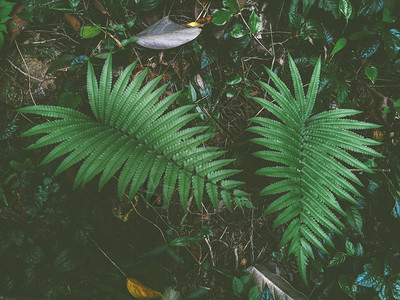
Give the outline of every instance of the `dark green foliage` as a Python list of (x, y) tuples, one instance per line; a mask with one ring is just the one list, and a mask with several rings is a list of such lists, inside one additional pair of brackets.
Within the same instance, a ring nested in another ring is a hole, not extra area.
[(18, 126), (17, 125), (9, 124), (0, 124), (0, 140), (6, 140), (11, 138), (16, 135), (15, 134), (18, 128)]
[(274, 299), (267, 285), (266, 285), (264, 289), (262, 290), (257, 299), (258, 300), (272, 300)]
[(354, 281), (355, 281), (353, 277), (349, 275), (340, 275), (338, 279), (338, 283), (341, 289), (342, 289), (344, 293), (353, 299), (355, 299), (357, 292), (357, 287), (354, 283)]
[(7, 29), (6, 24), (9, 19), (11, 19), (10, 15), (15, 3), (6, 1), (4, 0), (0, 0), (0, 51), (1, 51), (3, 46), (5, 37), (3, 36), (7, 33)]
[(371, 263), (364, 265), (364, 272), (359, 275), (354, 283), (360, 286), (370, 288), (374, 288), (378, 295), (381, 300), (400, 299), (400, 276), (398, 266), (390, 263), (389, 261), (386, 261), (382, 268), (378, 260)]
[(164, 174), (163, 189), (164, 206), (168, 208), (177, 184), (181, 203), (186, 210), (192, 186), (197, 206), (200, 208), (206, 191), (214, 207), (218, 209), (218, 199), (222, 198), (229, 209), (233, 198), (236, 202), (247, 201), (247, 194), (237, 188), (242, 182), (227, 179), (241, 171), (232, 169), (220, 170), (233, 161), (228, 159), (217, 159), (225, 153), (214, 147), (197, 147), (214, 135), (206, 132), (207, 127), (182, 128), (199, 115), (194, 113), (186, 114), (194, 107), (191, 105), (183, 106), (169, 112), (164, 113), (179, 95), (179, 93), (172, 94), (161, 101), (158, 100), (168, 86), (155, 89), (162, 77), (158, 77), (140, 89), (147, 72), (143, 72), (128, 84), (135, 63), (128, 65), (112, 89), (111, 54), (103, 67), (99, 85), (90, 62), (86, 81), (90, 105), (95, 118), (90, 117), (72, 109), (61, 107), (43, 106), (39, 105), (20, 109), (19, 112), (36, 114), (59, 119), (38, 125), (24, 132), (21, 136), (29, 136), (48, 133), (27, 149), (34, 149), (53, 144), (58, 144), (41, 163), (45, 164), (69, 153), (54, 173), (57, 175), (84, 159), (76, 177), (74, 187), (85, 185), (97, 175), (102, 172), (99, 185), (99, 190), (122, 168), (118, 183), (118, 194), (121, 199), (126, 191), (131, 200), (147, 179), (147, 197), (151, 197)]
[(70, 8), (69, 1), (65, 0), (23, 0), (22, 3), (27, 11), (28, 11), (30, 15), (41, 22), (44, 22), (45, 18), (47, 18), (53, 15), (54, 15), (54, 10), (52, 9), (64, 7), (62, 8)]
[(126, 15), (125, 12), (127, 4), (127, 0), (102, 0), (100, 1), (106, 10), (111, 16), (112, 19), (116, 21), (120, 22), (124, 20)]
[(361, 3), (357, 12), (358, 17), (359, 16), (363, 16), (369, 18), (381, 11), (382, 7), (383, 7), (384, 1), (382, 0), (361, 0)]
[(369, 57), (376, 53), (381, 43), (380, 40), (379, 40), (375, 38), (371, 38), (371, 39), (360, 41), (358, 46), (353, 50), (353, 54), (352, 59), (355, 60)]
[(319, 1), (313, 0), (292, 0), (290, 4), (289, 12), (291, 13), (295, 12), (299, 10), (300, 4), (302, 1), (302, 13), (305, 17), (308, 14), (311, 8), (314, 4), (318, 3), (318, 7), (323, 9), (328, 12), (331, 12), (335, 18), (339, 18), (338, 1), (339, 0), (317, 0)]
[(326, 11), (330, 11), (337, 20), (339, 17), (339, 8), (338, 1), (336, 0), (319, 0), (319, 7), (325, 10)]
[(135, 2), (139, 11), (145, 12), (151, 10), (155, 8), (160, 4), (162, 0), (135, 0)]
[[(348, 235), (355, 241), (361, 241), (353, 244), (355, 257), (350, 255), (340, 252), (331, 259), (331, 263), (334, 261), (340, 262), (331, 268), (334, 275), (339, 273), (343, 274), (338, 279), (339, 287), (348, 295), (356, 295), (356, 299), (375, 299), (372, 295), (377, 295), (381, 299), (397, 299), (391, 294), (393, 290), (397, 294), (400, 265), (399, 254), (399, 242), (397, 238), (399, 231), (398, 221), (395, 217), (388, 214), (393, 207), (393, 200), (395, 203), (398, 189), (396, 179), (392, 182), (382, 174), (373, 174), (374, 181), (371, 180), (367, 185), (365, 202), (360, 199), (356, 200), (361, 204), (357, 210), (363, 220), (362, 233), (355, 228), (350, 231)], [(397, 173), (397, 168), (395, 163), (393, 163), (393, 171)], [(346, 242), (346, 249), (350, 249), (349, 242)], [(344, 264), (337, 259), (343, 257)], [(377, 292), (372, 292), (373, 288)]]
[(328, 230), (340, 235), (344, 226), (336, 214), (346, 216), (337, 199), (342, 199), (357, 205), (352, 195), (361, 196), (352, 183), (362, 185), (361, 181), (340, 162), (356, 167), (366, 172), (371, 172), (364, 164), (349, 154), (347, 150), (367, 155), (382, 156), (367, 146), (381, 144), (351, 132), (350, 129), (366, 129), (380, 127), (376, 125), (344, 118), (361, 113), (354, 110), (334, 110), (312, 115), (318, 88), (321, 64), (320, 59), (316, 64), (307, 93), (305, 95), (299, 71), (289, 55), (289, 61), (295, 93), (294, 98), (287, 87), (271, 70), (266, 70), (278, 90), (262, 82), (259, 83), (273, 98), (278, 105), (260, 98), (253, 99), (275, 116), (279, 121), (258, 117), (251, 120), (260, 125), (249, 129), (263, 137), (251, 140), (271, 150), (255, 152), (254, 155), (268, 161), (279, 163), (277, 167), (266, 167), (258, 170), (257, 174), (269, 177), (286, 178), (264, 188), (261, 192), (262, 196), (286, 193), (269, 205), (266, 214), (283, 210), (274, 222), (274, 227), (289, 223), (281, 242), (282, 246), (289, 244), (289, 253), (296, 256), (303, 280), (306, 281), (306, 269), (309, 259), (314, 259), (313, 246), (327, 254), (326, 245), (334, 246), (326, 231)]
[(400, 219), (400, 198), (395, 198), (395, 202), (394, 206), (392, 210), (392, 214), (395, 218)]
[(384, 43), (384, 48), (390, 59), (394, 59), (397, 57), (400, 50), (400, 31), (396, 29), (391, 29), (385, 32), (384, 33), (384, 39), (383, 37)]
[(47, 73), (51, 73), (58, 70), (66, 67), (70, 67), (71, 63), (76, 57), (76, 55), (68, 53), (61, 53), (56, 59), (52, 61), (49, 67), (46, 72)]
[[(138, 240), (138, 235), (133, 237), (132, 232), (125, 223), (114, 217), (104, 205), (104, 201), (97, 199), (90, 205), (87, 192), (83, 193), (80, 191), (72, 193), (49, 178), (45, 178), (40, 182), (41, 173), (31, 169), (32, 176), (22, 179), (26, 171), (18, 172), (18, 179), (12, 183), (21, 200), (15, 204), (14, 199), (10, 197), (9, 208), (0, 207), (1, 218), (0, 219), (0, 255), (1, 259), (0, 286), (1, 295), (7, 297), (45, 297), (49, 299), (106, 298), (129, 299), (130, 296), (124, 285), (125, 278), (106, 258), (90, 239), (96, 240), (106, 252), (112, 251), (114, 259), (123, 264), (123, 268), (136, 276), (143, 276), (143, 268), (137, 260), (133, 263), (133, 258), (138, 257), (141, 251), (143, 241)], [(152, 276), (162, 284), (165, 284), (167, 278), (160, 267), (154, 269), (154, 263), (147, 261), (150, 273), (148, 277)], [(136, 255), (132, 255), (130, 244), (140, 245), (134, 249)], [(149, 236), (155, 237), (154, 233), (150, 236), (147, 230), (141, 228), (148, 234), (145, 238), (149, 241)], [(12, 205), (19, 214), (10, 213)]]
[(215, 62), (216, 58), (217, 55), (215, 51), (207, 49), (206, 49), (202, 52), (201, 59), (201, 69), (202, 69), (210, 65)]

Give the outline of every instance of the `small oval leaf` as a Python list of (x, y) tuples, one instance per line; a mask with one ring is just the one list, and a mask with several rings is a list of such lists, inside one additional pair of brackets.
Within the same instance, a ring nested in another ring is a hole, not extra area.
[(230, 35), (234, 38), (240, 38), (248, 34), (247, 33), (244, 29), (243, 29), (237, 26), (238, 27), (234, 27), (230, 33)]
[(237, 296), (239, 296), (243, 291), (244, 287), (242, 282), (239, 278), (235, 277), (234, 277), (232, 282), (232, 286), (234, 294)]
[(101, 27), (97, 25), (93, 25), (95, 26), (82, 26), (80, 30), (80, 36), (85, 39), (93, 38), (101, 33)]
[(228, 81), (226, 83), (229, 85), (235, 85), (241, 82), (242, 80), (241, 76), (240, 75), (236, 75), (235, 77), (228, 78)]
[(347, 0), (340, 0), (339, 3), (339, 10), (344, 16), (347, 22), (349, 20), (352, 14), (353, 10), (351, 3)]
[(216, 61), (216, 58), (217, 56), (215, 51), (211, 49), (206, 49), (202, 52), (201, 59), (201, 69), (202, 69), (210, 65)]
[(341, 50), (346, 46), (347, 42), (346, 38), (343, 37), (339, 39), (335, 45), (335, 46), (332, 51), (331, 54), (332, 57), (334, 55)]
[(384, 48), (386, 52), (390, 59), (395, 59), (397, 56), (400, 50), (400, 31), (396, 29), (391, 29), (385, 33), (383, 38), (384, 42)]
[(237, 0), (223, 0), (223, 4), (225, 7), (232, 8), (236, 10), (239, 10), (239, 6)]
[(248, 23), (251, 33), (254, 34), (262, 30), (262, 23), (260, 17), (253, 11), (251, 15), (250, 14), (249, 25)]
[(213, 12), (212, 17), (212, 22), (216, 25), (221, 26), (226, 24), (231, 18), (234, 14), (234, 11), (233, 11), (226, 9), (222, 8), (224, 9), (218, 9)]
[(340, 252), (336, 254), (329, 263), (327, 267), (329, 268), (330, 267), (336, 266), (343, 263), (344, 262), (346, 258), (346, 254), (342, 252)]
[(351, 241), (346, 241), (345, 247), (346, 249), (347, 254), (351, 256), (355, 255), (355, 249), (353, 243), (349, 242)]
[(373, 84), (374, 84), (376, 80), (378, 75), (378, 71), (376, 67), (372, 66), (369, 66), (365, 67), (364, 71), (366, 75), (370, 80)]
[(250, 300), (256, 300), (258, 297), (259, 293), (258, 288), (257, 286), (254, 286), (250, 289), (248, 297), (249, 299)]
[(82, 100), (82, 99), (80, 95), (77, 95), (71, 92), (65, 92), (61, 94), (58, 101), (58, 105), (61, 106), (69, 108), (75, 108), (79, 106)]

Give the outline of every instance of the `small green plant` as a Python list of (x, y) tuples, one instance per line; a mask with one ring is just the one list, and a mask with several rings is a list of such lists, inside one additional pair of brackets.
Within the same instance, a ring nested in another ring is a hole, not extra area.
[(0, 0), (0, 50), (1, 50), (4, 43), (4, 35), (7, 31), (7, 28), (5, 23), (11, 19), (11, 17), (9, 16), (15, 4), (15, 3), (4, 1), (6, 0)]
[(251, 127), (249, 130), (262, 136), (251, 141), (269, 149), (253, 153), (257, 157), (280, 164), (278, 166), (261, 168), (256, 174), (269, 177), (286, 178), (264, 188), (261, 192), (261, 196), (283, 194), (270, 205), (266, 211), (267, 214), (282, 211), (274, 222), (274, 227), (289, 223), (281, 240), (281, 246), (289, 244), (289, 253), (296, 256), (302, 278), (306, 283), (306, 269), (310, 258), (314, 260), (313, 246), (327, 254), (326, 246), (334, 246), (326, 231), (331, 231), (341, 236), (344, 225), (336, 214), (347, 216), (336, 198), (343, 199), (357, 206), (353, 196), (363, 197), (351, 183), (363, 184), (343, 163), (367, 172), (372, 172), (362, 163), (347, 152), (348, 150), (358, 153), (375, 156), (383, 156), (367, 146), (381, 144), (354, 133), (348, 129), (367, 129), (379, 127), (378, 125), (343, 118), (359, 114), (359, 111), (347, 109), (334, 110), (312, 115), (318, 88), (321, 64), (320, 58), (315, 67), (306, 96), (304, 92), (301, 77), (293, 59), (289, 55), (289, 62), (295, 94), (294, 98), (289, 89), (271, 70), (267, 69), (268, 74), (278, 89), (278, 91), (266, 83), (258, 82), (273, 98), (278, 105), (261, 98), (252, 98), (275, 116), (277, 120), (258, 117), (250, 119), (261, 126)]
[(247, 296), (246, 298), (250, 300), (256, 300), (258, 296), (258, 288), (254, 283), (252, 279), (252, 277), (247, 270), (243, 270), (241, 273), (243, 274), (240, 278), (235, 276), (233, 277), (232, 282), (232, 289), (235, 296), (240, 297)]
[(182, 206), (186, 209), (192, 186), (196, 205), (200, 208), (206, 191), (214, 207), (218, 209), (218, 201), (221, 197), (230, 210), (232, 198), (240, 205), (248, 202), (247, 193), (238, 189), (242, 182), (227, 179), (241, 171), (234, 169), (220, 169), (233, 161), (232, 159), (219, 159), (225, 152), (215, 147), (197, 147), (215, 134), (206, 131), (209, 127), (201, 126), (183, 129), (184, 126), (197, 117), (197, 113), (188, 113), (194, 106), (189, 104), (164, 113), (180, 94), (175, 93), (159, 101), (159, 97), (166, 91), (167, 84), (155, 90), (162, 76), (141, 87), (148, 71), (141, 72), (129, 85), (130, 75), (136, 63), (129, 65), (119, 78), (112, 89), (112, 60), (110, 54), (104, 65), (99, 85), (95, 76), (93, 66), (89, 61), (87, 77), (87, 91), (94, 118), (69, 108), (41, 105), (22, 108), (18, 112), (35, 114), (58, 119), (37, 125), (23, 133), (24, 137), (47, 133), (27, 149), (34, 149), (54, 144), (58, 144), (41, 163), (46, 164), (64, 155), (69, 154), (57, 168), (55, 175), (59, 174), (80, 161), (84, 160), (76, 176), (74, 187), (86, 184), (101, 172), (99, 191), (122, 168), (118, 182), (118, 194), (121, 199), (126, 191), (131, 200), (147, 179), (147, 198), (152, 197), (164, 174), (163, 189), (164, 206), (168, 209), (177, 182)]
[[(213, 12), (212, 17), (212, 22), (218, 26), (224, 25), (236, 14), (241, 15), (243, 8), (244, 8), (242, 3), (240, 6), (237, 0), (222, 0), (223, 4), (226, 8), (217, 9)], [(253, 10), (250, 16), (248, 24), (242, 16), (243, 21), (253, 35), (262, 30), (262, 23), (260, 18)], [(237, 38), (247, 35), (247, 31), (239, 27), (234, 27), (230, 34), (232, 37)]]
[(400, 276), (398, 264), (396, 264), (392, 261), (386, 261), (383, 265), (378, 262), (380, 261), (375, 260), (371, 263), (365, 264), (363, 273), (359, 274), (355, 282), (356, 285), (369, 288), (374, 288), (378, 295), (381, 300), (400, 299)]

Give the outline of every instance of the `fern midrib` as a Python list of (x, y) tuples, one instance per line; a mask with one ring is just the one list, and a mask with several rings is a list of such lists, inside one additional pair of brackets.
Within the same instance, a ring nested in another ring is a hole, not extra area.
[[(305, 147), (304, 148), (305, 141), (306, 123), (304, 119), (301, 125), (300, 136), (301, 136), (300, 141), (301, 141), (300, 148), (300, 156), (299, 160), (300, 164), (299, 173), (300, 180), (299, 181), (300, 203), (299, 220), (300, 218), (300, 228), (298, 233), (300, 236), (300, 238), (304, 236), (302, 233), (302, 227), (305, 226), (307, 227), (302, 217), (306, 206), (304, 205), (303, 201), (306, 196), (303, 192), (303, 169), (305, 166), (304, 161), (305, 157), (303, 154)], [(299, 257), (301, 256), (300, 250), (298, 253)]]
[[(132, 136), (118, 128), (115, 127), (109, 124), (105, 124), (96, 119), (95, 122), (101, 125), (106, 126), (121, 133), (122, 134), (131, 138), (134, 138), (138, 143), (143, 145), (144, 147), (150, 151), (152, 151), (158, 155), (162, 157), (167, 161), (172, 163), (176, 166), (181, 170), (183, 170), (189, 173), (189, 174), (193, 174), (193, 171), (188, 169), (182, 164), (177, 163), (176, 161), (171, 158), (166, 157), (162, 152), (158, 152), (157, 149), (153, 148), (153, 147), (148, 145), (143, 141), (139, 139), (136, 135)], [(214, 181), (209, 180), (207, 176), (205, 175), (206, 176), (199, 175), (194, 169), (195, 176), (197, 176), (204, 179), (206, 185), (206, 183), (210, 183), (216, 186), (222, 190), (226, 191), (233, 196), (233, 192), (232, 192), (228, 189), (222, 187), (222, 185), (212, 182)]]

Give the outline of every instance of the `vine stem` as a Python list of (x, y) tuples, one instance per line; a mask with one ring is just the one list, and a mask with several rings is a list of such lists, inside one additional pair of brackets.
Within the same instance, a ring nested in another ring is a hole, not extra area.
[(94, 239), (89, 235), (88, 236), (89, 240), (91, 240), (95, 245), (108, 260), (121, 272), (122, 275), (123, 273), (124, 277), (128, 277), (127, 276), (123, 270), (106, 254), (100, 247)]

